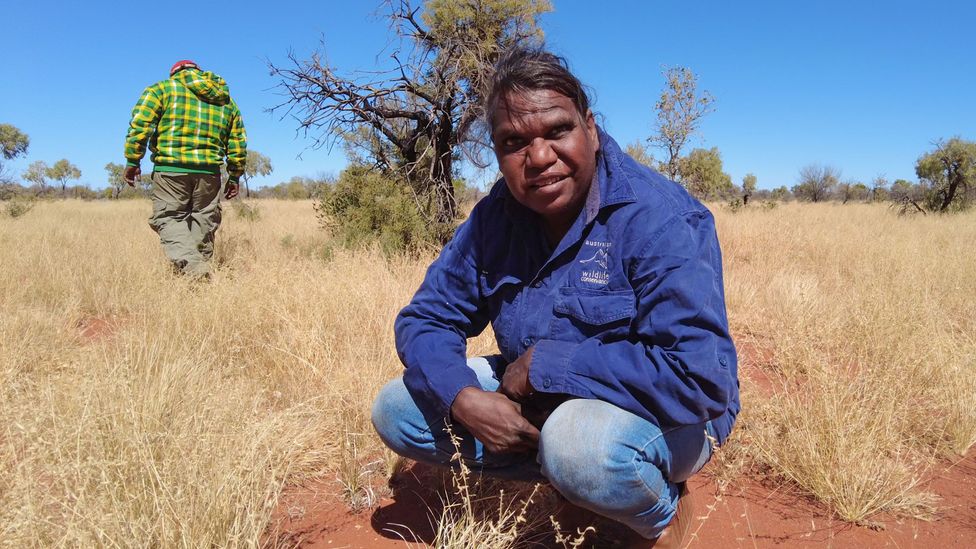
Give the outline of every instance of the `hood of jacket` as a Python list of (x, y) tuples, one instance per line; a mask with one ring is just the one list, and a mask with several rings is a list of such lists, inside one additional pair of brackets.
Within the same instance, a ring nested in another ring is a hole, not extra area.
[(196, 70), (183, 70), (174, 75), (172, 78), (177, 80), (189, 89), (200, 99), (208, 103), (219, 105), (224, 105), (228, 103), (230, 99), (229, 90), (226, 81), (218, 75), (212, 72)]

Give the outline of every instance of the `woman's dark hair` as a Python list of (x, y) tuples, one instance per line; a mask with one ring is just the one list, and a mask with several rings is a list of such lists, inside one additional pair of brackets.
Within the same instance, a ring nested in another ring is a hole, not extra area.
[(508, 93), (519, 93), (531, 90), (552, 90), (570, 99), (581, 116), (585, 116), (590, 107), (590, 100), (581, 82), (570, 72), (566, 60), (540, 48), (516, 47), (504, 53), (496, 65), (490, 88), (485, 104), (485, 116), (488, 127), (492, 127), (494, 114), (500, 103)]

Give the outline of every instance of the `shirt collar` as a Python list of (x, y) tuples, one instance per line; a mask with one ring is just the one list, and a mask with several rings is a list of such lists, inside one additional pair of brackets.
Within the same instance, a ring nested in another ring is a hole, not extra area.
[(597, 170), (584, 207), (587, 223), (591, 222), (603, 208), (615, 205), (636, 201), (636, 195), (630, 181), (622, 165), (622, 158), (623, 152), (614, 139), (598, 126), (597, 128), (600, 145), (600, 151), (597, 158)]

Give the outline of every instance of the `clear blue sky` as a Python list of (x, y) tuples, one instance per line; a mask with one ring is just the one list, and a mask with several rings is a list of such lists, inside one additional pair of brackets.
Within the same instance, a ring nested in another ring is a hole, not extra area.
[[(820, 162), (841, 168), (844, 178), (868, 182), (881, 172), (890, 179), (914, 179), (914, 161), (937, 139), (956, 135), (976, 140), (976, 44), (973, 40), (976, 3), (965, 1), (828, 1), (808, 2), (648, 1), (602, 2), (554, 0), (555, 11), (542, 20), (550, 48), (567, 57), (580, 78), (596, 92), (595, 106), (608, 130), (622, 145), (651, 134), (654, 102), (662, 89), (661, 66), (689, 66), (718, 101), (693, 146), (719, 147), (727, 170), (737, 184), (748, 171), (756, 174), (761, 188), (794, 185), (799, 167)], [(68, 158), (83, 170), (82, 183), (104, 188), (106, 162), (123, 162), (122, 145), (131, 108), (143, 88), (165, 77), (172, 62), (186, 57), (225, 77), (244, 115), (251, 147), (271, 157), (276, 171), (255, 184), (274, 184), (294, 176), (338, 172), (346, 163), (340, 149), (309, 150), (310, 141), (296, 135), (296, 123), (265, 112), (279, 101), (266, 62), (284, 63), (289, 49), (304, 59), (325, 40), (328, 59), (343, 71), (368, 70), (387, 60), (377, 56), (390, 40), (386, 21), (377, 15), (380, 1), (168, 2), (163, 4), (34, 0), (3, 3), (0, 43), (6, 55), (0, 74), (0, 122), (14, 124), (32, 138), (28, 157), (7, 164), (18, 175), (32, 161)]]

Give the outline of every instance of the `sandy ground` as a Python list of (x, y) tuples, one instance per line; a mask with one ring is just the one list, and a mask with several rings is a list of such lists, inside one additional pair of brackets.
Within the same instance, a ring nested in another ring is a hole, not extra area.
[[(940, 496), (939, 517), (930, 522), (884, 516), (874, 517), (871, 525), (859, 526), (843, 522), (827, 514), (813, 502), (782, 487), (776, 488), (754, 479), (745, 480), (741, 486), (729, 488), (721, 495), (708, 467), (691, 481), (696, 500), (696, 518), (685, 547), (810, 547), (862, 548), (901, 547), (923, 547), (937, 549), (972, 547), (976, 536), (976, 450), (971, 450), (967, 456), (955, 462), (941, 464), (927, 483), (927, 488)], [(271, 540), (304, 548), (356, 548), (419, 547), (431, 540), (430, 507), (436, 508), (436, 495), (424, 487), (416, 472), (405, 471), (391, 481), (392, 497), (383, 498), (375, 509), (354, 513), (336, 496), (336, 484), (328, 484), (290, 489), (279, 507)], [(612, 546), (609, 540), (598, 540), (593, 547)]]
[[(923, 547), (930, 549), (952, 549), (976, 546), (976, 447), (965, 456), (937, 465), (922, 487), (938, 495), (938, 514), (935, 520), (925, 521), (888, 516), (875, 516), (867, 525), (852, 525), (826, 513), (823, 507), (789, 487), (754, 478), (744, 478), (738, 486), (726, 486), (723, 494), (710, 472), (711, 464), (689, 482), (695, 496), (695, 523), (691, 525), (686, 548), (753, 548), (776, 547), (840, 548)], [(391, 497), (383, 498), (375, 509), (353, 513), (339, 496), (336, 482), (289, 489), (278, 508), (267, 540), (305, 548), (353, 548), (422, 547), (432, 539), (432, 513), (438, 509), (438, 495), (429, 485), (431, 473), (421, 466), (415, 466), (390, 480)], [(764, 350), (747, 343), (740, 345), (740, 356), (745, 358), (739, 375), (748, 377), (761, 392), (772, 392), (776, 386), (761, 367), (769, 358)], [(611, 539), (596, 539), (588, 547), (613, 547)]]
[[(696, 499), (695, 522), (691, 525), (685, 546), (689, 548), (793, 548), (905, 548), (948, 549), (976, 547), (976, 447), (968, 455), (936, 466), (922, 487), (938, 495), (938, 515), (935, 520), (927, 521), (887, 516), (873, 517), (869, 525), (852, 525), (827, 514), (822, 507), (790, 488), (752, 478), (744, 478), (739, 486), (728, 487), (721, 494), (708, 466), (689, 482)], [(392, 494), (381, 499), (375, 508), (355, 512), (340, 498), (338, 483), (325, 481), (305, 486), (289, 488), (280, 501), (265, 540), (266, 545), (293, 546), (307, 549), (425, 547), (433, 537), (432, 514), (437, 512), (439, 498), (431, 478), (438, 473), (419, 465), (415, 465), (392, 478), (386, 491)], [(113, 320), (90, 318), (78, 325), (82, 338), (92, 341), (112, 336), (115, 327)], [(772, 384), (760, 368), (746, 367), (739, 373), (748, 377), (762, 390), (772, 390)], [(742, 354), (751, 358), (750, 364), (763, 364), (761, 349), (743, 345)], [(612, 539), (597, 539), (587, 547), (613, 547)]]

